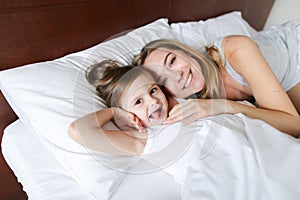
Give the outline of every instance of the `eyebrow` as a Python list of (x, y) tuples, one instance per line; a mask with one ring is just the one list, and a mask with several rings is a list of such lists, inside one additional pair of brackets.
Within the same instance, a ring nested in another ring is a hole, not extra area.
[(170, 51), (165, 57), (164, 61), (164, 65), (166, 65), (166, 64), (168, 57), (171, 53)]

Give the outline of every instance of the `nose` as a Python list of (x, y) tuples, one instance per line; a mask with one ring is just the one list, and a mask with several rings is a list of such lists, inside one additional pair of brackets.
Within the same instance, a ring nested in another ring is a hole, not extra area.
[(183, 76), (183, 72), (181, 71), (177, 71), (175, 78), (175, 80), (179, 82), (181, 80)]
[(148, 105), (151, 106), (152, 106), (158, 103), (158, 99), (150, 95), (149, 95), (147, 99)]

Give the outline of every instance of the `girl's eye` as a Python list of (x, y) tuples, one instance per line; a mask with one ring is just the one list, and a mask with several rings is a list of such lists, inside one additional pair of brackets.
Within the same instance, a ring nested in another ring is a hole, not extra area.
[(137, 99), (135, 103), (137, 105), (142, 103), (142, 99)]
[(153, 88), (150, 90), (150, 94), (154, 94), (157, 90), (157, 88)]

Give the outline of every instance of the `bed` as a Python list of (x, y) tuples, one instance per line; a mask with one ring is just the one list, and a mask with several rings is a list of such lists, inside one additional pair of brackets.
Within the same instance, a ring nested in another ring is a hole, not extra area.
[[(1, 42), (0, 47), (0, 63), (1, 70), (9, 72), (2, 74), (1, 84), (0, 123), (2, 139), (0, 199), (92, 199), (137, 199), (146, 194), (148, 199), (154, 199), (158, 196), (162, 199), (178, 199), (181, 194), (186, 199), (192, 199), (190, 190), (198, 191), (186, 186), (183, 193), (169, 193), (165, 191), (181, 191), (170, 175), (158, 170), (140, 177), (135, 173), (124, 175), (124, 168), (116, 173), (110, 171), (105, 178), (96, 176), (90, 172), (104, 170), (95, 164), (87, 166), (79, 162), (78, 158), (82, 159), (83, 163), (85, 158), (82, 153), (85, 149), (76, 145), (66, 135), (62, 136), (58, 130), (65, 130), (65, 127), (49, 126), (49, 122), (59, 124), (62, 120), (65, 124), (89, 111), (93, 111), (100, 105), (93, 99), (84, 99), (80, 97), (88, 95), (94, 97), (93, 88), (87, 84), (81, 75), (86, 66), (107, 57), (114, 58), (124, 62), (140, 49), (129, 42), (123, 44), (120, 38), (134, 39), (140, 46), (149, 40), (161, 37), (177, 37), (192, 45), (198, 42), (207, 41), (218, 35), (234, 33), (249, 34), (262, 29), (273, 4), (274, 0), (255, 1), (215, 0), (217, 1), (181, 0), (156, 0), (149, 2), (134, 0), (96, 1), (66, 0), (62, 1), (6, 1), (1, 4), (0, 31)], [(73, 92), (68, 97), (58, 92), (46, 92), (53, 88), (58, 88), (71, 83), (66, 89)], [(118, 54), (113, 50), (106, 54), (97, 53), (108, 49), (122, 49), (125, 44), (131, 50), (125, 49), (123, 54)], [(207, 28), (210, 32), (191, 34), (190, 30), (198, 27)], [(245, 123), (244, 115), (239, 118), (234, 120), (228, 120), (228, 124), (234, 128), (234, 123)], [(51, 87), (36, 84), (50, 80), (48, 76), (52, 76)], [(139, 183), (139, 190), (133, 193), (131, 183)], [(138, 171), (146, 166), (141, 162), (133, 168)], [(272, 189), (285, 186), (280, 183), (276, 183), (274, 178)], [(226, 14), (230, 14), (229, 18), (237, 19), (235, 23), (231, 23)], [(61, 95), (63, 101), (57, 102), (57, 95)], [(246, 185), (239, 191), (244, 191), (250, 185)], [(263, 127), (272, 130), (271, 136), (275, 131), (271, 127)], [(293, 199), (294, 192), (287, 198)], [(57, 119), (57, 112), (63, 116)], [(149, 193), (148, 188), (157, 191)], [(259, 199), (250, 195), (250, 199)], [(186, 172), (191, 174), (192, 168)], [(199, 35), (204, 37), (195, 39)], [(55, 72), (61, 74), (56, 77)], [(49, 108), (48, 104), (55, 105)], [(258, 182), (263, 179), (256, 178)], [(270, 187), (263, 190), (269, 191)], [(285, 138), (286, 142), (291, 138)], [(7, 70), (13, 69), (18, 72)], [(255, 127), (256, 121), (252, 122)], [(87, 159), (86, 163), (92, 162)], [(214, 20), (205, 21), (210, 18)], [(290, 156), (287, 160), (294, 158)], [(274, 195), (281, 196), (275, 192)], [(68, 79), (63, 78), (68, 75)]]

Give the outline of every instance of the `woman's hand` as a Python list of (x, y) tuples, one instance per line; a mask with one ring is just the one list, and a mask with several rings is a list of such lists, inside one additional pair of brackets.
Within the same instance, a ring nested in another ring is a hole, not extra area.
[(175, 106), (173, 108), (170, 112), (168, 117), (164, 124), (171, 124), (182, 120), (182, 123), (185, 125), (202, 118), (206, 117), (220, 114), (225, 113), (232, 113), (231, 105), (230, 100), (222, 99), (188, 99), (182, 103), (178, 104)]
[(113, 109), (112, 107), (113, 116), (113, 120), (114, 122), (121, 130), (126, 131), (138, 130), (140, 132), (145, 132), (147, 131), (145, 127), (143, 127), (138, 117), (131, 113), (124, 110), (123, 109), (114, 107)]

